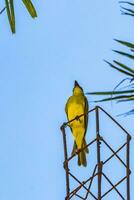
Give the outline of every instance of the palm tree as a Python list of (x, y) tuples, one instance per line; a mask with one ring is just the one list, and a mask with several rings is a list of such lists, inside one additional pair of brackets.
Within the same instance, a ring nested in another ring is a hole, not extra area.
[[(8, 19), (12, 33), (15, 33), (16, 31), (16, 23), (15, 19), (14, 4), (14, 0), (5, 0), (5, 6), (0, 12), (1, 15), (6, 9), (7, 13)], [(34, 6), (31, 0), (22, 0), (22, 2), (25, 6), (27, 10), (31, 16), (32, 18), (36, 18), (37, 16), (37, 14)]]
[[(96, 92), (87, 93), (87, 94), (94, 95), (105, 95), (106, 97), (100, 100), (94, 102), (102, 102), (114, 100), (117, 102), (123, 102), (134, 101), (134, 68), (128, 66), (120, 61), (115, 60), (114, 59), (112, 63), (105, 60), (105, 61), (110, 67), (114, 69), (120, 73), (124, 74), (127, 77), (125, 78), (119, 82), (119, 83), (112, 91)], [(129, 59), (130, 59), (134, 60), (134, 54), (133, 56), (134, 48), (134, 43), (129, 42), (115, 39), (115, 41), (124, 46), (127, 48), (127, 52), (122, 51), (114, 50), (113, 51), (118, 54), (126, 57)], [(126, 1), (122, 1), (118, 2), (121, 4), (121, 14), (129, 16), (134, 17), (134, 3), (133, 3)], [(126, 81), (127, 79), (129, 82), (125, 87), (121, 88), (120, 87), (122, 83)], [(131, 110), (124, 114), (126, 114), (126, 115), (130, 114), (134, 114), (134, 109), (131, 109)], [(125, 6), (123, 5), (128, 5), (130, 8), (123, 7)], [(110, 95), (109, 97), (107, 96)]]

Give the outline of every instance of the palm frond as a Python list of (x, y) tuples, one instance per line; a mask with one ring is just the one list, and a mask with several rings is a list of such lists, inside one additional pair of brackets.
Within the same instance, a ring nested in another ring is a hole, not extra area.
[[(0, 16), (6, 9), (7, 13), (8, 19), (10, 26), (10, 28), (13, 34), (14, 33), (16, 32), (15, 14), (14, 9), (14, 0), (5, 0), (5, 7), (1, 10), (0, 11)], [(35, 8), (31, 0), (22, 0), (23, 3), (31, 16), (33, 18), (37, 17), (37, 13)]]
[(131, 68), (122, 63), (121, 63), (118, 61), (114, 60), (113, 62), (124, 69), (125, 69), (129, 72), (131, 72), (134, 76), (134, 69)]
[(127, 99), (122, 99), (117, 101), (117, 103), (126, 102), (130, 101), (134, 101), (134, 96), (130, 96), (132, 97), (128, 97)]
[(114, 39), (115, 41), (121, 44), (133, 49), (134, 48), (134, 44), (129, 42), (116, 39)]
[(134, 77), (134, 75), (133, 74), (119, 68), (109, 62), (105, 60), (104, 61), (111, 67), (124, 74), (129, 76)]
[(134, 59), (134, 55), (129, 54), (121, 51), (113, 50), (113, 52), (114, 52), (127, 57), (133, 59)]
[[(129, 79), (130, 80), (129, 78), (124, 78), (126, 79), (121, 80), (115, 87), (113, 90), (114, 93), (115, 89), (116, 91), (118, 87), (124, 82)], [(113, 96), (113, 94), (111, 94), (111, 99)]]
[[(119, 72), (126, 76), (126, 78), (125, 78), (119, 82), (113, 90), (114, 91), (108, 91), (94, 92), (90, 92), (86, 94), (88, 95), (92, 95), (105, 96), (108, 98), (104, 98), (100, 100), (94, 101), (95, 102), (102, 102), (111, 101), (115, 100), (117, 103), (124, 102), (134, 102), (134, 68), (128, 66), (120, 61), (115, 60), (114, 59), (112, 63), (105, 60), (105, 61), (111, 68), (115, 69)], [(116, 39), (113, 39), (117, 42), (124, 46), (129, 48), (130, 52), (119, 51), (117, 50), (112, 50), (119, 55), (126, 57), (130, 59), (134, 59), (134, 54), (133, 56), (134, 48), (134, 43), (128, 41)], [(132, 6), (132, 8), (128, 8), (124, 5), (134, 6), (134, 3), (132, 3), (128, 1), (121, 1), (118, 3), (123, 4), (119, 7), (121, 7), (121, 11), (123, 15), (126, 15), (134, 17), (134, 10)], [(129, 80), (129, 84), (125, 87), (118, 89), (118, 92), (117, 89), (127, 80)], [(133, 109), (126, 113), (125, 114), (125, 115), (134, 114), (134, 109)], [(108, 96), (109, 94), (110, 96), (110, 97)]]
[(130, 110), (130, 111), (125, 114), (128, 115), (134, 114), (134, 109)]
[(15, 20), (14, 5), (14, 1), (12, 0), (7, 1), (9, 0), (5, 0), (6, 8), (9, 22), (12, 33), (15, 33), (16, 32), (15, 27)]
[(126, 11), (127, 11), (128, 14), (130, 14), (134, 15), (134, 10), (126, 8), (121, 6), (122, 9)]
[(133, 109), (129, 111), (121, 114), (118, 114), (117, 117), (122, 116), (127, 116), (133, 114), (134, 114), (134, 109)]
[(134, 93), (134, 90), (125, 90), (121, 91), (112, 91), (98, 92), (91, 92), (85, 94), (89, 95), (114, 95), (125, 94)]
[(0, 10), (0, 16), (6, 9), (6, 7), (5, 7)]
[(117, 100), (121, 99), (122, 100), (120, 101), (124, 101), (122, 99), (124, 99), (126, 100), (131, 97), (131, 98), (134, 97), (134, 95), (121, 95), (119, 96), (106, 98), (99, 100), (95, 101), (96, 103), (99, 102), (104, 102), (108, 101)]
[(125, 15), (127, 15), (133, 17), (134, 17), (134, 14), (129, 13), (127, 12), (121, 11), (122, 13), (120, 14)]
[(122, 89), (120, 90), (127, 88), (134, 88), (134, 84), (129, 84), (125, 86), (119, 89)]
[(123, 4), (121, 3), (127, 4), (133, 6), (134, 6), (134, 3), (133, 3), (126, 1), (119, 1), (119, 3)]
[(32, 18), (33, 18), (37, 17), (37, 13), (33, 4), (31, 1), (32, 0), (22, 0), (22, 1), (27, 9)]

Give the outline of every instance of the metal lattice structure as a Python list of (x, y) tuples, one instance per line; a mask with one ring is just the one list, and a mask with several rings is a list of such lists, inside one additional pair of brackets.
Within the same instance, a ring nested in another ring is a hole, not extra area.
[[(64, 154), (64, 167), (66, 174), (66, 195), (65, 200), (69, 200), (75, 197), (75, 199), (82, 199), (86, 200), (91, 199), (88, 197), (91, 197), (96, 200), (101, 200), (114, 190), (119, 196), (121, 200), (130, 200), (130, 176), (131, 172), (130, 167), (130, 144), (131, 136), (115, 119), (102, 108), (98, 106), (97, 105), (94, 109), (90, 110), (89, 110), (88, 114), (92, 112), (95, 112), (96, 125), (96, 136), (93, 140), (88, 143), (86, 147), (83, 148), (74, 154), (69, 157), (68, 156), (67, 140), (66, 135), (66, 128), (69, 123), (75, 120), (80, 120), (78, 119), (84, 115), (84, 114), (78, 116), (74, 119), (65, 123), (61, 126), (62, 136), (63, 134)], [(81, 151), (90, 146), (91, 149), (92, 143), (96, 143), (96, 147), (97, 151), (96, 154), (97, 158), (97, 162), (92, 173), (88, 179), (81, 181), (80, 182), (79, 178), (74, 175), (70, 172), (69, 165), (71, 160), (81, 152)], [(126, 135), (125, 143), (119, 147), (119, 149), (115, 151), (100, 134), (100, 129), (99, 125), (100, 123), (100, 119), (99, 112), (101, 111), (119, 127)], [(125, 176), (117, 182), (118, 183), (113, 184), (109, 177), (103, 172), (103, 168), (105, 164), (109, 162), (113, 157), (115, 157), (119, 160), (120, 164), (124, 166), (125, 168)], [(106, 160), (101, 160), (101, 151), (100, 151), (102, 142), (103, 142), (112, 153), (111, 157), (110, 155)], [(102, 195), (102, 177), (106, 179), (106, 180), (111, 186), (111, 188), (104, 193)], [(95, 196), (91, 190), (92, 183), (95, 177), (97, 177), (97, 196)], [(125, 198), (117, 188), (122, 182), (126, 182), (126, 187), (123, 189), (126, 190), (126, 196)], [(70, 190), (70, 177), (74, 179), (78, 184), (76, 188), (71, 191)], [(118, 154), (124, 147), (126, 147), (125, 158), (126, 162), (125, 163), (122, 159)], [(84, 188), (85, 193), (84, 197), (78, 194), (79, 191)], [(90, 185), (86, 186), (87, 182)]]

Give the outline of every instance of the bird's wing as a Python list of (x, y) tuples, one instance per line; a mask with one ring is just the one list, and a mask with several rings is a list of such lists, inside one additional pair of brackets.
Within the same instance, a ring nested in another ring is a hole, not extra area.
[(69, 98), (65, 106), (65, 110), (67, 117), (68, 121), (69, 120), (68, 113), (68, 109), (69, 99), (71, 98)]
[(84, 113), (87, 115), (84, 115), (85, 129), (85, 134), (86, 134), (88, 123), (88, 101), (86, 97), (85, 96), (85, 100), (84, 98), (85, 102)]
[[(72, 98), (72, 97), (71, 95), (67, 101), (66, 105), (65, 106), (65, 110), (67, 117), (68, 121), (70, 121), (68, 114), (68, 110), (70, 102)], [(70, 128), (72, 132), (72, 129), (69, 125), (68, 123), (68, 125)]]

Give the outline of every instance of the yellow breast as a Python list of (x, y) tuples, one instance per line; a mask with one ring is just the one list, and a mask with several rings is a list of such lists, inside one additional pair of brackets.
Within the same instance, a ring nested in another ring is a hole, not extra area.
[[(78, 104), (74, 102), (73, 102), (69, 105), (68, 110), (68, 117), (69, 121), (73, 119), (77, 116), (79, 116), (84, 113), (84, 108), (83, 104)], [(80, 120), (75, 120), (70, 123), (70, 127), (73, 128), (78, 127), (76, 128), (80, 127), (84, 127), (84, 116), (83, 116), (78, 119)]]

